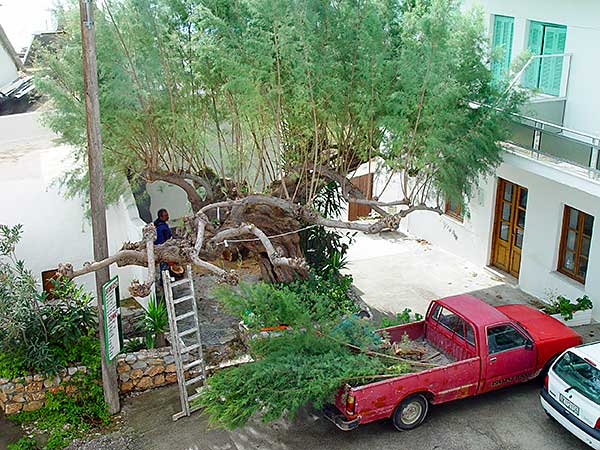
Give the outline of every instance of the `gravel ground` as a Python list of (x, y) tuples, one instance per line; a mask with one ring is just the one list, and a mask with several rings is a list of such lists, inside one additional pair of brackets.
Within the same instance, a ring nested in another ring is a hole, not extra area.
[(122, 450), (142, 450), (144, 447), (132, 433), (116, 432), (115, 432), (90, 439), (75, 439), (65, 450)]

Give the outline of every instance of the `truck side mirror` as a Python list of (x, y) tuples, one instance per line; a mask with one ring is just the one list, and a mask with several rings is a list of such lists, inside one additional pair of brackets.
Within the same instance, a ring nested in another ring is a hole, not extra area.
[(529, 350), (533, 349), (533, 342), (531, 340), (527, 340), (525, 344), (525, 349)]

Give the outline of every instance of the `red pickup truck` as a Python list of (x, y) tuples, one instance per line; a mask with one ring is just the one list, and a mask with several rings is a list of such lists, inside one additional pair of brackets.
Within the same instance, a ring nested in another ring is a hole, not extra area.
[(351, 430), (362, 424), (385, 418), (392, 418), (393, 425), (400, 431), (413, 429), (423, 422), (429, 410), (429, 406), (480, 394), (534, 378), (549, 367), (551, 361), (566, 349), (582, 343), (581, 336), (555, 319), (533, 308), (519, 304), (494, 307), (470, 295), (465, 294), (432, 301), (424, 320), (381, 330), (388, 334), (391, 342), (398, 342), (406, 335), (410, 339), (433, 347), (446, 358), (447, 364), (360, 386), (343, 385), (336, 397), (335, 404), (325, 408), (325, 416), (343, 430)]

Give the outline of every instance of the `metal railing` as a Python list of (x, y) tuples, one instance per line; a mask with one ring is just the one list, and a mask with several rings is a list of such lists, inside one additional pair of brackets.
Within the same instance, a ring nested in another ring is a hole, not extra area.
[[(564, 53), (560, 54), (536, 55), (531, 56), (526, 63), (513, 78), (505, 92), (507, 92), (513, 88), (518, 84), (522, 87), (533, 90), (552, 97), (562, 98), (567, 96), (570, 72), (572, 53)], [(547, 85), (541, 77), (542, 70), (547, 70), (549, 71), (556, 70), (560, 66), (560, 82), (559, 86)], [(556, 67), (550, 67), (551, 63)]]
[(534, 157), (546, 156), (559, 161), (569, 163), (587, 169), (596, 176), (600, 170), (600, 163), (599, 159), (600, 149), (600, 137), (535, 118), (512, 113), (516, 120), (511, 124), (512, 132), (508, 142), (531, 151)]

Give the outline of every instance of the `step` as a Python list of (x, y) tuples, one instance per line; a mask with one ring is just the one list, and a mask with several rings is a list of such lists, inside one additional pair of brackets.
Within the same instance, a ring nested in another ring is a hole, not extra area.
[(183, 370), (185, 371), (189, 370), (189, 369), (200, 365), (203, 363), (203, 359), (199, 359), (190, 363), (183, 365)]
[[(188, 403), (192, 402), (193, 401), (201, 395), (201, 392), (197, 392), (197, 393), (192, 395), (188, 397)], [(199, 390), (204, 388), (202, 387), (197, 389), (199, 389)]]
[(196, 328), (191, 328), (189, 329), (178, 333), (179, 337), (182, 337), (190, 335), (194, 333), (199, 330)]
[[(185, 381), (186, 386), (192, 385), (200, 381), (204, 380), (204, 375), (200, 375)], [(191, 397), (187, 400), (190, 401)]]
[(199, 348), (200, 346), (200, 344), (193, 344), (193, 345), (186, 347), (182, 347), (180, 352), (181, 354), (185, 353), (190, 352)]
[(191, 280), (187, 278), (184, 278), (182, 279), (171, 283), (171, 287), (176, 287), (187, 283), (191, 283)]
[(183, 320), (183, 319), (191, 317), (195, 315), (195, 311), (191, 310), (193, 311), (191, 311), (180, 316), (176, 316), (176, 321)]
[(179, 298), (175, 299), (174, 299), (173, 303), (176, 304), (182, 303), (182, 302), (195, 299), (193, 295), (187, 295)]

